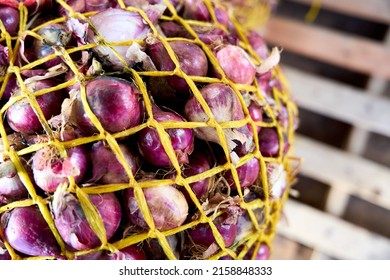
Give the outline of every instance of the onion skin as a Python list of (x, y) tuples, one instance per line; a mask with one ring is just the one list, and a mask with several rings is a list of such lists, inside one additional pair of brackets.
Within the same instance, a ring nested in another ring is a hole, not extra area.
[[(256, 70), (254, 66), (251, 62), (247, 53), (241, 48), (237, 46), (233, 45), (225, 45), (216, 49), (215, 54), (220, 66), (230, 80), (236, 83), (245, 84), (252, 84), (256, 75)], [(220, 77), (219, 73), (215, 72), (216, 76)]]
[(279, 138), (277, 132), (275, 128), (263, 127), (265, 128), (262, 128), (258, 136), (259, 136), (259, 141), (260, 151), (263, 156), (268, 157), (277, 157), (279, 153)]
[[(139, 91), (135, 87), (133, 84), (122, 79), (105, 76), (101, 76), (89, 81), (86, 87), (86, 94), (89, 105), (94, 113), (101, 123), (104, 129), (111, 133), (116, 133), (140, 124), (142, 120), (142, 110)], [(72, 120), (75, 124), (77, 126), (89, 134), (97, 132), (97, 130), (89, 118), (84, 109), (81, 100), (77, 98), (75, 101), (73, 109)]]
[(28, 192), (26, 188), (18, 176), (17, 171), (13, 163), (9, 160), (6, 161), (0, 164), (0, 207), (3, 203), (7, 203), (23, 198), (27, 198)]
[[(200, 92), (208, 105), (214, 117), (217, 122), (223, 122), (241, 120), (245, 118), (241, 103), (231, 87), (221, 83), (214, 83), (201, 88)], [(231, 129), (224, 129), (225, 135), (229, 150), (232, 151), (237, 147), (247, 151), (251, 148), (252, 140), (252, 136), (246, 125), (242, 127)], [(207, 122), (209, 119), (198, 100), (193, 96), (186, 102), (184, 109), (184, 115), (189, 121), (200, 122)], [(220, 144), (220, 140), (217, 133), (216, 129), (209, 127), (194, 128), (195, 135), (200, 139)]]
[[(145, 128), (139, 132), (138, 139), (138, 147), (141, 154), (147, 162), (155, 166), (166, 167), (174, 166), (165, 151), (158, 134), (156, 128)], [(166, 130), (170, 138), (174, 150), (179, 163), (180, 164), (188, 163), (188, 157), (192, 152), (194, 148), (194, 137), (192, 129), (180, 128), (172, 128)], [(185, 120), (177, 114), (169, 111), (163, 111), (155, 105), (153, 105), (153, 117), (157, 122), (172, 121), (184, 122)]]
[(73, 176), (76, 183), (80, 183), (87, 171), (89, 161), (87, 153), (83, 146), (78, 146), (67, 150), (68, 157), (64, 158), (60, 158), (53, 156), (55, 153), (51, 147), (45, 147), (37, 151), (32, 158), (32, 171), (36, 185), (46, 192), (51, 193), (55, 192), (58, 186), (63, 183), (69, 183), (68, 176)]
[[(126, 173), (124, 168), (118, 160), (113, 151), (101, 141), (93, 144), (92, 146), (90, 155), (91, 157), (93, 177), (92, 181), (99, 181), (105, 184), (128, 183), (129, 179)], [(133, 175), (135, 175), (140, 165), (140, 161), (138, 157), (132, 149), (124, 144), (119, 144), (119, 146), (127, 163), (132, 171)]]
[(6, 31), (12, 36), (18, 35), (17, 34), (19, 27), (19, 13), (17, 9), (13, 7), (5, 6), (0, 5), (0, 21), (2, 21)]
[(48, 225), (44, 219), (37, 206), (29, 206), (25, 207), (17, 208), (5, 213), (1, 217), (1, 225), (4, 231), (4, 235), (9, 244), (16, 250), (24, 254), (31, 256), (52, 256), (59, 257), (60, 253), (60, 250), (56, 240)]
[[(111, 9), (103, 10), (92, 16), (90, 19), (95, 29), (102, 38), (108, 42), (119, 42), (138, 39), (143, 40), (150, 31), (150, 27), (149, 26), (139, 13), (117, 8), (113, 8)], [(94, 51), (106, 62), (111, 65), (114, 70), (121, 70), (126, 66), (131, 66), (135, 63), (125, 55), (132, 43), (126, 45), (116, 46), (113, 47), (125, 62), (125, 66), (118, 58), (111, 48), (103, 45), (99, 45), (94, 48)], [(88, 35), (88, 41), (91, 43), (95, 43), (99, 44), (98, 38), (91, 29)], [(111, 24), (107, 24), (108, 21)]]
[(0, 240), (0, 260), (10, 260), (12, 259), (8, 251), (5, 247), (4, 243)]
[[(202, 245), (208, 247), (215, 242), (215, 239), (210, 226), (208, 223), (201, 223), (187, 231), (192, 241), (196, 244)], [(237, 228), (236, 224), (232, 223), (225, 223), (226, 215), (221, 215), (214, 219), (213, 222), (222, 236), (226, 247), (228, 247), (232, 245), (236, 237), (237, 233)]]
[[(202, 49), (197, 44), (182, 40), (169, 42), (169, 44), (175, 54), (180, 66), (180, 69), (186, 74), (192, 76), (206, 76), (208, 69), (208, 61), (206, 56)], [(175, 65), (161, 42), (151, 37), (146, 40), (148, 44), (148, 50), (155, 65), (159, 71), (171, 71), (175, 69)], [(169, 76), (166, 78), (169, 85), (174, 89), (180, 92), (187, 92), (190, 88), (184, 79), (177, 76)]]
[[(260, 164), (258, 159), (256, 158), (252, 158), (247, 162), (236, 169), (241, 188), (244, 189), (249, 187), (254, 184), (259, 176), (260, 168)], [(234, 181), (233, 176), (230, 170), (226, 172), (225, 177), (232, 189), (237, 189), (237, 186)]]
[[(34, 111), (29, 103), (26, 99), (22, 99), (9, 107), (6, 114), (7, 119), (10, 126), (14, 131), (19, 132), (25, 134), (29, 134), (38, 133), (42, 131), (43, 127)], [(36, 101), (37, 101), (42, 111), (45, 118), (48, 119), (55, 115), (59, 114), (61, 110), (61, 104), (64, 98), (64, 97), (61, 91), (53, 91), (36, 97)], [(35, 91), (52, 87), (56, 85), (53, 80), (44, 80), (35, 82), (32, 86), (32, 90)]]
[[(143, 189), (144, 194), (155, 224), (156, 229), (163, 231), (178, 227), (186, 220), (188, 213), (188, 204), (183, 194), (178, 190), (172, 186), (168, 185), (162, 185), (162, 186), (147, 188)], [(149, 228), (146, 223), (135, 198), (133, 189), (126, 189), (124, 193), (124, 198), (125, 210), (131, 222), (143, 228)]]
[[(58, 187), (52, 202), (54, 221), (60, 235), (71, 250), (84, 250), (96, 248), (101, 243), (99, 239), (90, 227), (83, 211), (81, 205), (76, 196)], [(120, 202), (113, 193), (106, 193), (102, 194), (93, 194), (89, 195), (90, 200), (97, 210), (100, 215), (105, 227), (107, 240), (108, 240), (114, 235), (120, 224), (122, 214)]]

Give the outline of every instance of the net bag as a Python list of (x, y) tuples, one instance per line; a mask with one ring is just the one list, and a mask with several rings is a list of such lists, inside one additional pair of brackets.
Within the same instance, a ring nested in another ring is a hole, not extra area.
[(269, 259), (276, 230), (291, 185), (296, 175), (297, 162), (292, 145), (298, 118), (297, 107), (290, 95), (288, 85), (279, 66), (280, 52), (278, 48), (268, 49), (260, 34), (244, 26), (235, 16), (234, 7), (225, 1), (193, 0), (183, 1), (79, 0), (59, 1), (1, 1), (1, 16), (6, 13), (8, 19), (0, 21), (1, 106), (0, 113), (1, 154), (0, 163), (0, 259)]

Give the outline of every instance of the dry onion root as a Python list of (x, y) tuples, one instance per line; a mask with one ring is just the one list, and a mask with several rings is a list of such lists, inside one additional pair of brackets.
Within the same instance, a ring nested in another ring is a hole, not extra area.
[(276, 225), (295, 174), (292, 140), (297, 126), (297, 109), (289, 94), (288, 87), (279, 66), (280, 53), (277, 47), (270, 51), (259, 33), (243, 28), (223, 3), (205, 0), (159, 0), (99, 0), (50, 1), (46, 0), (17, 5), (11, 0), (6, 8), (1, 5), (0, 16), (11, 16), (9, 23), (0, 25), (1, 112), (0, 123), (0, 259), (150, 259), (264, 259), (269, 257)]

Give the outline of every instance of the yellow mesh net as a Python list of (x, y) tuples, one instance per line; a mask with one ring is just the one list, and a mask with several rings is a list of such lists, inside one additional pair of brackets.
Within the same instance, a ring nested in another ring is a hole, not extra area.
[[(77, 62), (72, 59), (73, 55), (96, 47), (97, 43), (87, 43), (73, 47), (53, 47), (54, 53), (22, 65), (17, 63), (23, 42), (22, 38), (30, 37), (40, 40), (39, 30), (54, 23), (65, 23), (70, 17), (93, 27), (90, 17), (97, 12), (76, 12), (63, 0), (57, 0), (55, 4), (63, 7), (69, 15), (60, 17), (31, 26), (32, 19), (40, 14), (30, 15), (27, 7), (22, 4), (18, 6), (20, 18), (18, 35), (11, 36), (0, 21), (1, 36), (0, 44), (8, 49), (9, 65), (2, 66), (1, 87), (0, 95), (2, 97), (12, 76), (16, 77), (20, 93), (3, 102), (0, 111), (0, 131), (2, 142), (2, 161), (10, 160), (14, 165), (18, 176), (28, 191), (28, 195), (22, 199), (8, 201), (0, 205), (0, 216), (17, 208), (37, 205), (57, 242), (63, 258), (70, 259), (81, 258), (99, 251), (114, 253), (132, 245), (141, 247), (154, 241), (168, 259), (186, 258), (230, 259), (258, 258), (257, 254), (262, 246), (271, 249), (276, 230), (289, 189), (295, 177), (299, 160), (294, 156), (292, 146), (297, 116), (297, 108), (290, 96), (288, 85), (279, 66), (271, 68), (271, 79), (279, 82), (278, 86), (271, 86), (271, 99), (267, 99), (257, 79), (250, 85), (233, 83), (221, 70), (221, 78), (189, 76), (182, 69), (169, 43), (182, 38), (164, 36), (158, 26), (153, 24), (143, 8), (128, 6), (124, 0), (117, 1), (120, 8), (138, 13), (150, 27), (150, 33), (163, 44), (176, 67), (171, 71), (146, 71), (126, 66), (120, 72), (104, 70), (96, 74), (125, 77), (137, 86), (146, 112), (145, 120), (139, 125), (114, 133), (109, 133), (89, 106), (86, 91), (86, 83), (95, 77), (79, 71)], [(54, 147), (62, 158), (66, 158), (68, 149), (82, 145), (88, 145), (103, 140), (115, 154), (129, 179), (126, 184), (77, 184), (73, 176), (69, 176), (67, 182), (58, 187), (76, 195), (90, 226), (100, 241), (101, 245), (87, 250), (72, 250), (67, 246), (55, 225), (51, 205), (55, 194), (38, 190), (31, 175), (26, 168), (25, 160), (44, 147)], [(225, 136), (226, 129), (247, 126), (255, 130), (257, 126), (275, 128), (279, 139), (279, 151), (277, 156), (267, 157), (260, 152), (258, 134), (254, 133), (254, 150), (235, 160), (227, 156), (224, 164), (215, 164), (207, 171), (187, 177), (183, 175), (183, 165), (178, 162), (167, 129), (186, 128), (194, 129), (209, 126), (215, 128), (222, 149), (225, 155), (230, 153)], [(170, 121), (158, 122), (153, 116), (152, 108), (153, 100), (145, 80), (151, 77), (165, 77), (173, 75), (183, 78), (207, 114), (208, 120), (204, 122), (182, 122)], [(58, 90), (62, 90), (75, 85), (80, 85), (80, 95), (86, 114), (95, 127), (97, 132), (89, 136), (63, 141), (56, 137), (56, 128), (51, 126), (37, 102), (37, 97)], [(155, 128), (172, 165), (169, 170), (159, 170), (155, 172), (174, 172), (175, 176), (169, 178), (164, 176), (147, 179), (133, 173), (119, 145), (120, 140), (136, 135), (145, 128)], [(133, 189), (136, 201), (148, 228), (139, 229), (120, 226), (114, 238), (108, 239), (102, 218), (88, 196), (92, 194), (114, 193), (119, 195), (128, 188)], [(166, 230), (157, 229), (143, 189), (174, 184), (178, 189), (187, 191), (195, 209), (180, 226)], [(46, 137), (18, 148), (9, 138), (12, 132), (6, 122), (5, 114), (10, 107), (20, 101), (28, 102), (39, 119)], [(223, 83), (230, 86), (239, 98), (245, 115), (245, 119), (219, 123), (201, 94), (199, 84)], [(210, 64), (219, 69), (218, 61), (209, 45), (202, 41), (193, 26), (217, 27), (227, 32), (227, 28), (217, 21), (215, 12), (216, 2), (204, 0), (211, 17), (209, 22), (183, 18), (171, 1), (163, 1), (169, 11), (160, 16), (160, 20), (174, 22), (181, 25), (192, 37), (184, 39), (201, 47), (208, 59)], [(225, 241), (214, 221), (230, 205), (234, 205), (248, 215), (252, 225), (246, 234), (229, 246), (225, 246)], [(72, 77), (52, 87), (33, 91), (26, 83), (25, 72), (32, 69), (40, 69), (44, 63), (59, 56), (63, 63), (54, 70), (61, 72), (63, 68), (73, 73)], [(264, 63), (248, 41), (249, 32), (229, 11), (229, 17), (235, 28), (238, 40), (237, 45), (247, 52), (253, 64), (258, 66)], [(204, 223), (208, 224), (215, 239), (212, 246), (205, 248), (190, 243), (186, 233), (189, 229)], [(250, 188), (242, 189), (237, 169), (255, 157), (260, 163), (260, 170), (256, 182)], [(4, 245), (0, 250), (7, 251), (12, 259), (53, 259), (59, 256), (35, 256), (24, 254), (13, 248), (5, 233), (6, 222), (2, 222), (0, 237)], [(257, 99), (267, 117), (267, 121), (255, 122), (250, 116), (243, 92), (249, 93)], [(199, 199), (191, 188), (191, 183), (210, 178), (209, 195), (218, 193), (222, 198), (211, 208), (212, 201), (210, 196)], [(230, 171), (237, 188), (233, 196), (229, 187), (218, 191), (217, 185), (224, 181), (225, 171)], [(278, 177), (285, 176), (285, 190), (280, 197), (272, 196), (272, 188), (280, 181)], [(129, 44), (130, 41), (111, 43), (98, 35), (98, 44), (109, 46)], [(261, 194), (251, 200), (244, 199), (252, 189), (260, 190)], [(287, 121), (281, 122), (281, 109), (286, 108)], [(280, 166), (279, 173), (271, 173), (272, 166)], [(172, 237), (180, 241), (174, 247), (171, 241)], [(287, 153), (282, 150), (286, 145), (291, 145)], [(145, 44), (144, 40), (134, 40), (141, 45)], [(116, 53), (120, 61), (125, 61)], [(225, 5), (222, 0), (218, 5)], [(258, 211), (262, 213), (259, 220)]]

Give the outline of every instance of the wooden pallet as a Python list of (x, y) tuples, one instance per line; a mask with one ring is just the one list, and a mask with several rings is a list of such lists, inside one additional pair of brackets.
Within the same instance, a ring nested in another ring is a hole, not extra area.
[[(269, 45), (282, 47), (285, 53), (292, 53), (295, 57), (308, 59), (313, 64), (325, 65), (350, 72), (366, 79), (366, 83), (357, 83), (341, 81), (338, 77), (324, 76), (322, 71), (305, 71), (299, 59), (284, 65), (282, 52), (281, 63), (291, 86), (292, 93), (302, 111), (311, 112), (302, 117), (314, 116), (342, 124), (343, 133), (335, 134), (335, 138), (343, 134), (342, 145), (335, 146), (322, 136), (327, 133), (319, 133), (317, 137), (310, 136), (310, 129), (303, 132), (298, 131), (295, 146), (296, 153), (303, 158), (301, 176), (328, 186), (327, 194), (315, 199), (323, 201), (319, 208), (297, 198), (291, 198), (285, 208), (286, 218), (280, 222), (278, 234), (274, 247), (273, 259), (390, 259), (390, 25), (390, 0), (321, 0), (320, 18), (322, 10), (341, 20), (377, 24), (384, 30), (384, 36), (378, 39), (360, 34), (356, 35), (344, 30), (305, 21), (304, 17), (297, 17), (297, 10), (308, 10), (314, 0), (290, 0), (281, 2), (275, 14), (262, 30)], [(381, 137), (382, 153), (370, 154), (373, 149), (372, 143), (379, 145), (374, 136)], [(364, 221), (367, 211), (364, 205), (377, 209)], [(282, 5), (288, 6), (291, 11), (278, 12)], [(328, 127), (322, 123), (317, 123), (321, 130), (326, 131)], [(361, 207), (351, 207), (353, 201), (359, 201)], [(311, 120), (312, 126), (317, 124)], [(328, 140), (333, 136), (327, 135)]]

